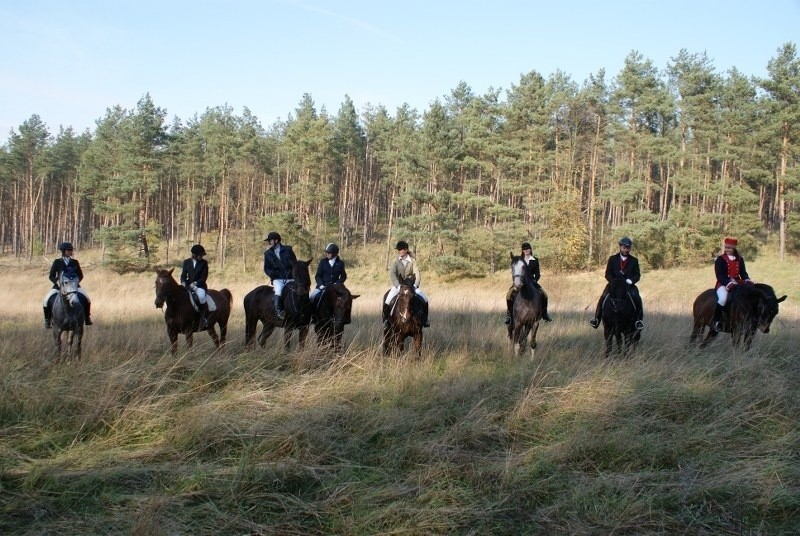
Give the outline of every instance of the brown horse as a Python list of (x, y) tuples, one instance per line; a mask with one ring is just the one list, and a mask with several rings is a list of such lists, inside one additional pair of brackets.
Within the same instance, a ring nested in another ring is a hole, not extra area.
[[(384, 324), (383, 343), (383, 354), (398, 353), (404, 351), (404, 342), (407, 337), (412, 337), (417, 356), (421, 358), (421, 350), (423, 339), (423, 326), (422, 321), (423, 313), (421, 299), (417, 295), (413, 286), (404, 284), (400, 286), (400, 290), (391, 307), (388, 323)], [(384, 295), (381, 304), (385, 303), (389, 290)]]
[(312, 309), (309, 297), (310, 282), (309, 265), (312, 259), (305, 261), (295, 261), (292, 266), (292, 275), (293, 281), (285, 286), (281, 296), (286, 318), (282, 321), (276, 317), (273, 304), (274, 287), (266, 285), (262, 285), (249, 292), (244, 298), (245, 322), (245, 347), (252, 346), (258, 322), (262, 322), (262, 329), (258, 337), (259, 346), (264, 347), (267, 339), (272, 333), (276, 327), (284, 327), (284, 347), (289, 350), (293, 330), (298, 329), (298, 344), (301, 349), (305, 346), (311, 320)]
[[(210, 312), (207, 328), (202, 328), (202, 314), (195, 310), (191, 302), (189, 290), (176, 282), (172, 275), (174, 268), (169, 270), (162, 269), (157, 271), (155, 286), (156, 299), (155, 306), (160, 309), (166, 304), (165, 315), (165, 321), (171, 345), (171, 351), (174, 356), (177, 351), (178, 334), (184, 334), (188, 349), (193, 346), (193, 332), (207, 330), (217, 349), (226, 341), (228, 319), (231, 311), (232, 295), (228, 289), (216, 290), (207, 289), (207, 295), (211, 297), (216, 305), (216, 311)], [(219, 323), (220, 331), (219, 338), (214, 325)]]
[(343, 353), (343, 336), (344, 326), (351, 322), (352, 301), (360, 295), (352, 295), (345, 285), (337, 282), (327, 286), (321, 291), (315, 305), (316, 320), (315, 329), (319, 346), (331, 348), (337, 353)]
[[(771, 322), (779, 312), (779, 303), (784, 301), (788, 296), (777, 297), (773, 288), (765, 284), (745, 285), (737, 285), (728, 295), (728, 301), (722, 321), (722, 331), (731, 333), (733, 346), (737, 347), (743, 344), (745, 351), (749, 350), (756, 330), (769, 334)], [(694, 343), (703, 333), (707, 325), (710, 331), (702, 341), (700, 347), (704, 347), (719, 334), (712, 326), (712, 321), (717, 299), (715, 289), (709, 289), (702, 292), (696, 299), (693, 305), (694, 324), (690, 338), (690, 343)]]
[(508, 327), (508, 336), (511, 342), (515, 355), (519, 355), (528, 345), (528, 338), (530, 335), (530, 354), (532, 358), (536, 347), (536, 336), (543, 311), (543, 300), (542, 291), (537, 288), (521, 256), (516, 256), (511, 252), (511, 269), (513, 286), (517, 291), (514, 297), (512, 312), (512, 322)]

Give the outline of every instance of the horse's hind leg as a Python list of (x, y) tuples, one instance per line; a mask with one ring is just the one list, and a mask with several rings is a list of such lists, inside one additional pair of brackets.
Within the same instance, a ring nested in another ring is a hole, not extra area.
[(299, 348), (302, 349), (305, 347), (306, 341), (308, 334), (309, 330), (308, 326), (303, 326), (299, 328), (298, 342), (299, 340)]
[(275, 327), (274, 324), (263, 322), (262, 329), (258, 337), (259, 346), (263, 348), (265, 346), (267, 338), (273, 333)]
[(213, 341), (216, 348), (218, 349), (220, 346), (220, 339), (218, 335), (214, 326), (215, 325), (212, 325), (206, 330)]

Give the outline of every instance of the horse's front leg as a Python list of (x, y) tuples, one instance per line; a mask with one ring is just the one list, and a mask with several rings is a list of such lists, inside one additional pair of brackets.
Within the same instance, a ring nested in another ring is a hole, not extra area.
[(388, 327), (384, 326), (383, 331), (383, 342), (382, 346), (383, 350), (383, 355), (388, 356), (391, 352), (393, 340), (392, 335)]
[(55, 344), (54, 353), (54, 357), (57, 361), (60, 357), (62, 349), (62, 332), (61, 328), (54, 326), (53, 328), (54, 346)]
[(299, 327), (299, 333), (298, 338), (299, 344), (299, 348), (302, 349), (306, 346), (305, 345), (309, 330), (309, 325)]
[(193, 345), (193, 332), (191, 329), (186, 333), (185, 337), (186, 341), (187, 349), (192, 349)]
[(423, 331), (424, 330), (420, 327), (418, 331), (414, 334), (413, 338), (415, 350), (417, 357), (421, 359), (422, 355)]
[(614, 334), (612, 330), (606, 327), (604, 331), (605, 349), (605, 358), (609, 358), (611, 354), (613, 346), (613, 342)]
[(284, 325), (284, 346), (285, 350), (289, 350), (291, 345), (292, 329), (293, 328), (289, 328)]
[(173, 357), (176, 355), (178, 347), (178, 340), (179, 334), (177, 330), (168, 327), (168, 335), (170, 342), (170, 347), (171, 353)]

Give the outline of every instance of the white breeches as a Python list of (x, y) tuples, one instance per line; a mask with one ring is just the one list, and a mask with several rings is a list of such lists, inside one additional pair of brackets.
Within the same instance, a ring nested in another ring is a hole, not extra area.
[(272, 280), (272, 284), (274, 289), (275, 295), (281, 296), (284, 288), (288, 283), (293, 281), (293, 279), (278, 279), (276, 280)]
[[(399, 295), (399, 287), (394, 287), (394, 286), (390, 288), (385, 301), (385, 305), (390, 305), (395, 296)], [(415, 289), (417, 295), (421, 297), (426, 304), (429, 301), (427, 297), (420, 287)]]
[(206, 290), (200, 287), (196, 287), (194, 291), (200, 303), (204, 304), (207, 302), (206, 291)]
[(311, 291), (310, 296), (310, 300), (313, 302), (317, 296), (321, 293), (323, 289), (319, 288), (315, 288)]
[[(51, 288), (44, 298), (43, 303), (43, 307), (48, 307), (48, 302), (51, 296), (58, 294), (59, 290)], [(85, 298), (88, 303), (92, 303), (88, 295), (85, 290), (80, 286), (77, 291), (80, 294), (85, 297)]]
[(721, 306), (725, 306), (726, 304), (729, 292), (725, 286), (721, 286), (716, 289), (717, 301)]

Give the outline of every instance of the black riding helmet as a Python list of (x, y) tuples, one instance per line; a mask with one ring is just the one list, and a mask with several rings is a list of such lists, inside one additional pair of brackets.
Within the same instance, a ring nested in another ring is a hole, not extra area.
[(63, 253), (66, 250), (74, 250), (73, 245), (69, 242), (64, 242), (60, 244), (58, 249)]
[(400, 240), (402, 241), (397, 242), (395, 250), (403, 250), (401, 249), (407, 250), (409, 249), (409, 245), (406, 241)]
[(272, 231), (267, 236), (264, 241), (274, 240), (281, 241), (281, 236), (278, 232)]
[(330, 243), (326, 246), (325, 251), (325, 253), (330, 253), (334, 255), (338, 255), (339, 253), (339, 247), (334, 243)]
[(624, 237), (619, 240), (619, 245), (622, 246), (632, 247), (633, 244), (632, 240), (628, 237)]
[(199, 244), (197, 244), (193, 246), (192, 245), (191, 252), (193, 255), (204, 256), (206, 255), (206, 252), (203, 246)]

